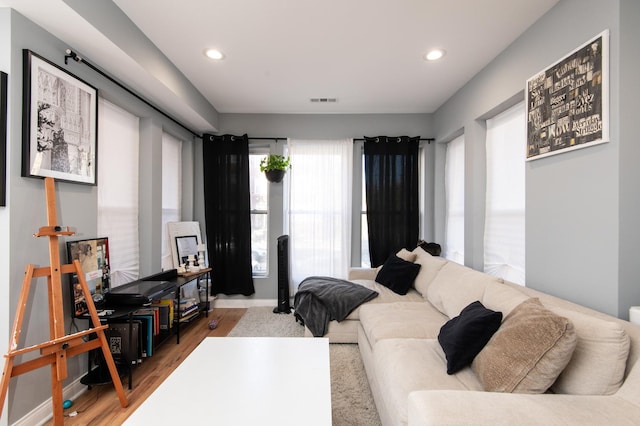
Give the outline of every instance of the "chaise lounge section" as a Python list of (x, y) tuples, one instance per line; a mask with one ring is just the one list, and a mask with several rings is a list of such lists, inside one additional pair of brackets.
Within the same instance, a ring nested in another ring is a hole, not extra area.
[[(421, 267), (411, 291), (389, 302), (384, 288), (380, 301), (375, 299), (360, 306), (347, 321), (329, 325), (329, 341), (351, 340), (353, 327), (357, 328), (357, 340), (379, 415), (384, 425), (533, 425), (638, 424), (640, 420), (640, 367), (638, 363), (640, 343), (640, 327), (616, 318), (532, 289), (516, 285), (429, 254), (418, 247), (412, 252)], [(443, 325), (462, 324), (470, 305), (502, 315), (496, 331), (476, 355), (460, 352), (475, 333), (465, 335), (463, 326), (458, 351), (445, 350), (438, 339)], [(375, 270), (365, 271), (359, 270), (349, 278), (353, 281), (376, 289)], [(451, 360), (461, 354), (468, 358), (468, 364), (451, 374), (447, 373)]]

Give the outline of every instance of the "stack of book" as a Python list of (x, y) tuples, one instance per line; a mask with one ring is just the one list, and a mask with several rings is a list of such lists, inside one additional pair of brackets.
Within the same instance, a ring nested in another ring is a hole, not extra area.
[(179, 315), (180, 321), (184, 321), (190, 319), (195, 316), (199, 313), (198, 307), (199, 307), (197, 299), (191, 298), (184, 298), (186, 299), (181, 299), (178, 308)]

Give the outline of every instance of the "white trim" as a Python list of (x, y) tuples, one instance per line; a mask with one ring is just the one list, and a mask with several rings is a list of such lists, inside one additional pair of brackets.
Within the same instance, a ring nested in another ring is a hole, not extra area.
[[(47, 422), (53, 418), (52, 409), (52, 398), (48, 398), (33, 410), (11, 425), (14, 426), (22, 426), (41, 425)], [(80, 382), (80, 377), (73, 382), (65, 387), (63, 390), (63, 400), (69, 399), (69, 400), (73, 401), (88, 390), (87, 386), (81, 383)]]

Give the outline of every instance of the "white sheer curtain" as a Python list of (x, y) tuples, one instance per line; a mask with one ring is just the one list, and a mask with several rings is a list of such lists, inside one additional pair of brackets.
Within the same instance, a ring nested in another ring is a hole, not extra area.
[(139, 278), (138, 195), (139, 124), (139, 118), (104, 100), (99, 99), (98, 152), (98, 210), (97, 231), (99, 237), (108, 237), (111, 266), (111, 285), (115, 287)]
[(167, 222), (181, 222), (182, 184), (182, 141), (169, 134), (164, 131), (162, 139), (162, 242), (161, 261), (162, 269), (166, 270), (174, 268), (173, 263), (171, 247), (172, 242), (168, 239)]
[(524, 103), (521, 103), (487, 121), (486, 153), (487, 165), (486, 213), (485, 226), (484, 251), (484, 270), (488, 273), (522, 285), (525, 283), (525, 134), (526, 128)]
[(463, 265), (464, 263), (464, 218), (465, 212), (464, 205), (465, 187), (464, 183), (465, 175), (465, 155), (464, 136), (459, 136), (447, 144), (445, 160), (445, 175), (446, 221), (444, 251), (443, 257)]
[(292, 166), (287, 178), (289, 188), (287, 213), (290, 248), (291, 279), (294, 293), (301, 281), (308, 276), (319, 275), (346, 279), (350, 263), (351, 245), (353, 158), (353, 139), (337, 140), (297, 140), (289, 139), (288, 144)]

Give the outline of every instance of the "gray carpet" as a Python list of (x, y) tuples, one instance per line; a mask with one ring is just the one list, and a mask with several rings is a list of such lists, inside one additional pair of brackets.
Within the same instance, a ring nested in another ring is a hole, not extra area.
[[(330, 364), (332, 403), (333, 426), (377, 426), (381, 424), (378, 416), (360, 355), (356, 344), (330, 344)], [(234, 337), (303, 337), (305, 328), (295, 321), (293, 314), (274, 314), (271, 307), (251, 307), (227, 336)]]

